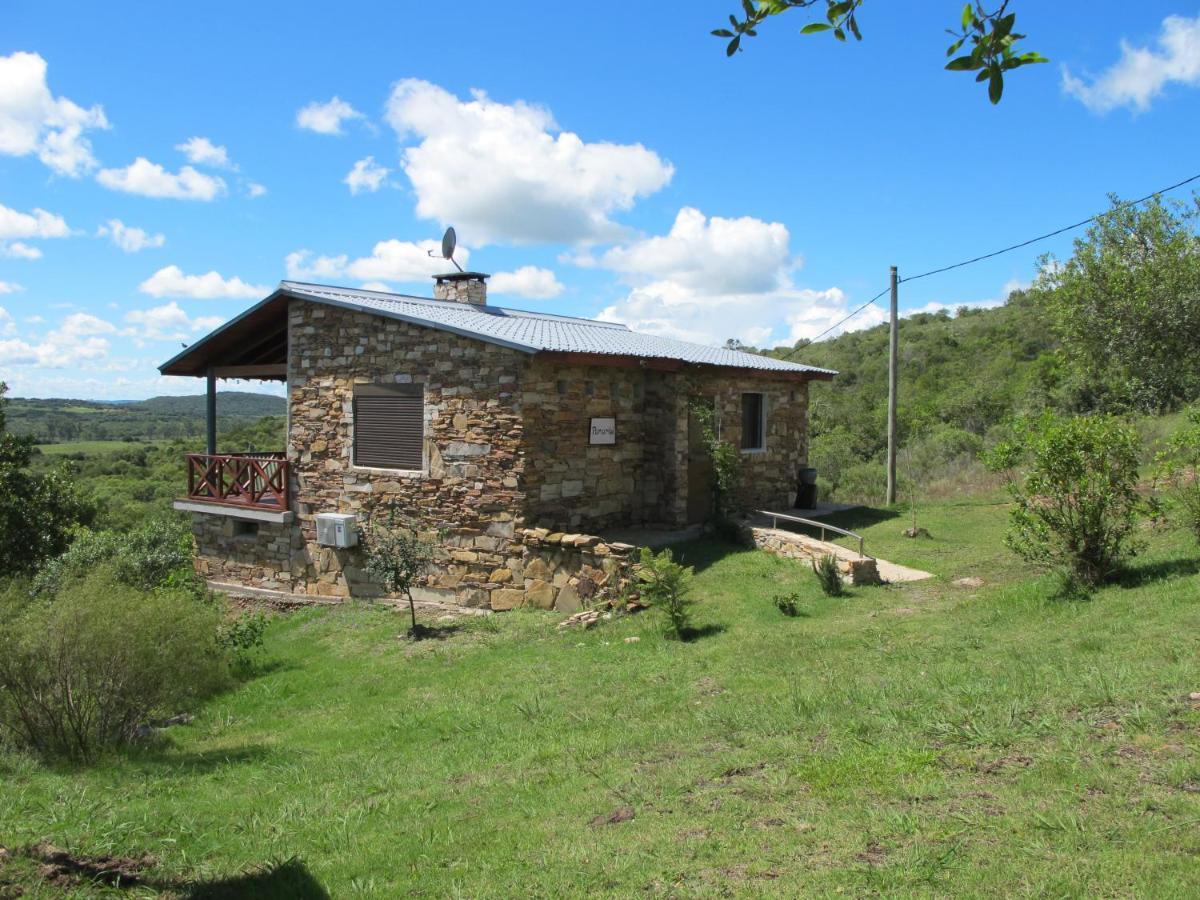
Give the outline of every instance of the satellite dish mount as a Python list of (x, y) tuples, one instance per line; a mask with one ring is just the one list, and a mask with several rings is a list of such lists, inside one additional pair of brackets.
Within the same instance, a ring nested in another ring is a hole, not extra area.
[[(453, 257), (457, 242), (455, 229), (452, 226), (447, 228), (443, 236), (441, 244), (441, 256), (451, 262), (460, 273), (465, 272)], [(434, 255), (434, 251), (429, 249), (428, 254), (432, 258)]]

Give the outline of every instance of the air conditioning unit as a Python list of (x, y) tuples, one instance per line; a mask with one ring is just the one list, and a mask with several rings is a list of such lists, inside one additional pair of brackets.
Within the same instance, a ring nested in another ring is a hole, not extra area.
[(319, 513), (316, 518), (317, 544), (324, 546), (346, 548), (356, 546), (358, 542), (358, 536), (356, 524), (356, 516), (352, 514), (328, 513)]

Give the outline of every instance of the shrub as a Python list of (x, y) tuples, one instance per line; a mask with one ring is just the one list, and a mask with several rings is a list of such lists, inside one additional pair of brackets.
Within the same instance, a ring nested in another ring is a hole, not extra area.
[(813, 570), (824, 594), (833, 597), (842, 596), (845, 592), (844, 583), (837, 557), (832, 554), (826, 554), (812, 561)]
[(1069, 569), (1082, 585), (1093, 587), (1112, 577), (1124, 558), (1137, 552), (1133, 531), (1141, 502), (1136, 491), (1139, 441), (1133, 428), (1108, 415), (1057, 419), (1049, 414), (1018, 424), (1013, 440), (999, 444), (984, 458), (989, 467), (1004, 474), (1015, 505), (1006, 543), (1018, 554), (1032, 563)]
[(5, 599), (5, 627), (0, 633), (0, 732), (15, 744), (45, 757), (63, 757), (86, 762), (102, 751), (134, 740), (139, 726), (156, 717), (172, 715), (219, 689), (228, 677), (225, 655), (216, 642), (221, 611), (215, 605), (197, 603), (189, 595), (162, 591), (148, 595), (120, 581), (110, 566), (104, 566), (84, 579), (71, 583), (50, 603), (10, 591)]
[(800, 604), (800, 596), (796, 593), (791, 594), (777, 595), (774, 599), (774, 603), (777, 609), (784, 615), (788, 617), (797, 617), (803, 614), (803, 610)]
[(671, 630), (678, 639), (686, 640), (690, 633), (689, 611), (692, 603), (689, 593), (690, 588), (688, 580), (692, 570), (676, 562), (670, 549), (665, 549), (657, 554), (644, 546), (641, 551), (640, 564), (637, 577), (640, 584), (643, 598), (653, 606), (663, 610)]
[(719, 538), (736, 541), (737, 531), (736, 521), (741, 512), (736, 494), (741, 474), (741, 452), (729, 442), (721, 439), (718, 433), (716, 414), (711, 404), (699, 398), (693, 398), (690, 404), (690, 412), (699, 424), (703, 443), (712, 464), (712, 525)]
[(108, 531), (78, 530), (69, 548), (60, 556), (46, 564), (36, 578), (33, 586), (42, 595), (54, 595), (66, 582), (85, 576), (104, 563), (112, 563), (112, 571), (122, 583), (147, 591), (163, 585), (202, 592), (202, 586), (193, 574), (190, 533), (181, 523), (167, 520), (153, 520), (125, 534)]

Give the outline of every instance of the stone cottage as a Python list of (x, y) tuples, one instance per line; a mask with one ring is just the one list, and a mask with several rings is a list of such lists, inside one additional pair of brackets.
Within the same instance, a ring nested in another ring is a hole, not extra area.
[[(698, 402), (712, 409), (720, 435), (743, 453), (741, 499), (749, 506), (785, 510), (795, 501), (799, 469), (807, 463), (808, 383), (835, 373), (792, 362), (636, 332), (620, 324), (491, 306), (486, 301), (486, 274), (464, 272), (437, 276), (432, 298), (291, 282), (159, 367), (163, 374), (207, 378), (207, 453), (188, 455), (188, 493), (174, 505), (192, 514), (197, 570), (214, 583), (325, 597), (370, 594), (359, 550), (318, 539), (318, 517), (328, 513), (352, 514), (359, 529), (380, 511), (393, 509), (438, 537), (443, 555), (423, 594), (493, 610), (528, 604), (569, 610), (619, 576), (630, 548), (601, 537), (629, 526), (676, 528), (703, 521), (711, 511), (711, 467), (693, 410)], [(253, 453), (216, 447), (216, 382), (220, 378), (278, 380), (287, 385), (287, 444), (279, 452)]]

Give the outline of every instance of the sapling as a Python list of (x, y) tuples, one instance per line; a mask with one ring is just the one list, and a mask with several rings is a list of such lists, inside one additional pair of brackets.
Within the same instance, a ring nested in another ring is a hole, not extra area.
[(412, 588), (427, 571), (435, 556), (436, 545), (422, 537), (415, 525), (397, 514), (394, 510), (389, 510), (385, 522), (371, 521), (363, 536), (366, 559), (366, 572), (391, 594), (403, 596), (409, 602), (411, 621), (409, 635), (415, 639), (422, 637), (426, 629), (417, 623)]

